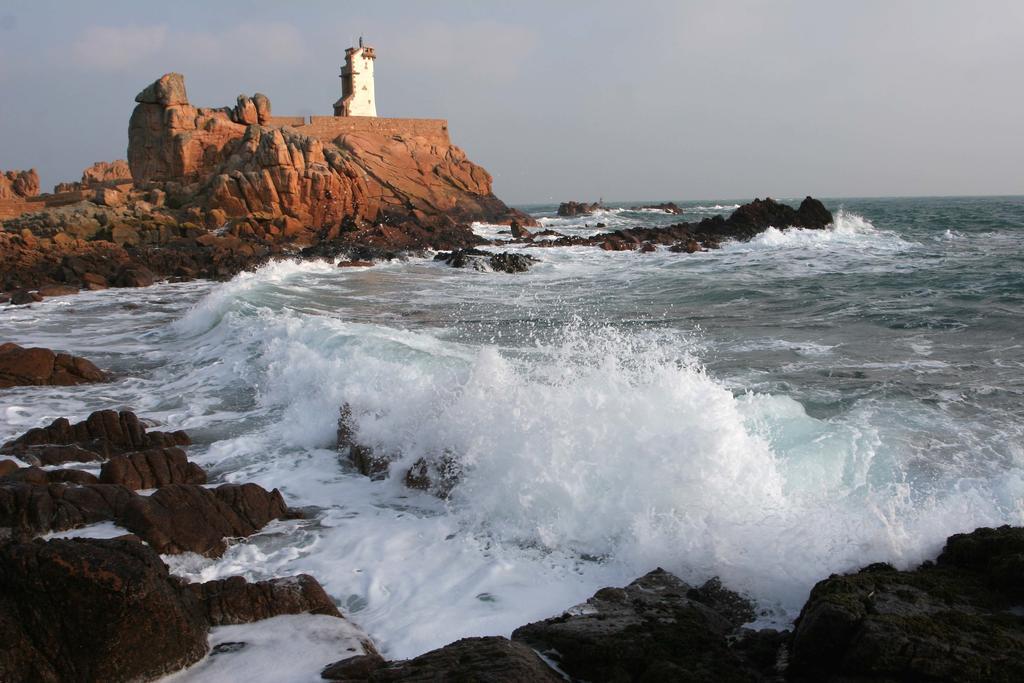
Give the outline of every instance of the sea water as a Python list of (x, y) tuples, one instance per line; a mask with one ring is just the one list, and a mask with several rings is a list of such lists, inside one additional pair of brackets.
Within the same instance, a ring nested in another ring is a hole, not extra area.
[[(130, 409), (163, 428), (187, 430), (195, 442), (189, 456), (208, 470), (212, 483), (250, 481), (281, 490), (290, 505), (305, 510), (305, 519), (273, 523), (253, 537), (234, 542), (219, 560), (190, 555), (164, 557), (174, 573), (198, 582), (238, 574), (254, 580), (310, 572), (388, 658), (408, 658), (467, 635), (508, 634), (519, 625), (557, 614), (605, 585), (621, 585), (660, 565), (694, 584), (714, 576), (757, 601), (760, 625), (787, 626), (818, 579), (880, 560), (907, 568), (935, 555), (948, 535), (984, 525), (1024, 524), (1024, 198), (827, 200), (836, 222), (825, 231), (771, 229), (750, 241), (696, 254), (607, 252), (591, 247), (490, 247), (525, 251), (540, 260), (529, 272), (515, 275), (455, 269), (423, 257), (346, 270), (324, 261), (274, 263), (224, 283), (194, 282), (87, 293), (1, 311), (0, 338), (82, 354), (116, 375), (108, 385), (8, 389), (0, 413), (0, 440), (63, 415), (75, 420), (103, 407)], [(682, 217), (624, 206), (584, 217), (557, 218), (553, 206), (524, 207), (554, 231), (584, 235), (621, 227), (662, 225), (732, 212), (738, 201), (684, 202)], [(356, 473), (336, 450), (337, 418), (342, 403), (352, 406), (359, 441), (395, 458), (392, 478), (375, 482)], [(402, 474), (417, 458), (455, 457), (462, 475), (447, 501), (402, 486)], [(480, 235), (507, 241), (507, 227), (476, 225)], [(325, 625), (316, 622), (301, 640), (308, 653)]]

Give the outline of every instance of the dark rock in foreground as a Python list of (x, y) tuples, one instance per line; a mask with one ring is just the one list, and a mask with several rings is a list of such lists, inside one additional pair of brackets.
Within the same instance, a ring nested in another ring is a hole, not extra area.
[(752, 612), (751, 606), (739, 596), (723, 589), (716, 583), (703, 589), (694, 589), (673, 575), (658, 568), (623, 588), (603, 588), (584, 604), (574, 607), (557, 617), (518, 628), (512, 637), (531, 646), (557, 662), (560, 668), (574, 679), (593, 681), (757, 681), (763, 675), (728, 645), (727, 637), (735, 633)]
[[(207, 633), (212, 626), (245, 623), (284, 614), (313, 613), (342, 617), (319, 584), (307, 575), (250, 584), (239, 577), (199, 584), (187, 584), (171, 576), (154, 550), (139, 543), (118, 540), (70, 539), (0, 545), (0, 666), (0, 681), (123, 681), (152, 680), (195, 663), (207, 653)], [(377, 655), (367, 637), (361, 641), (365, 654)]]
[(0, 656), (0, 679), (12, 681), (110, 681), (149, 680), (190, 665), (206, 655), (208, 627), (197, 608), (182, 601), (177, 582), (171, 578), (159, 557), (148, 547), (127, 541), (64, 540), (6, 545), (0, 549), (0, 629), (4, 643)]
[(46, 385), (65, 386), (107, 381), (107, 375), (89, 361), (83, 358), (42, 348), (25, 348), (13, 343), (0, 344), (0, 388), (19, 386), (37, 386)]
[(1024, 529), (1005, 526), (998, 529), (983, 529), (950, 537), (938, 560), (911, 571), (898, 571), (886, 564), (871, 565), (852, 575), (830, 577), (815, 586), (796, 623), (791, 650), (790, 679), (802, 681), (979, 681), (1006, 682), (1024, 680)]
[(367, 681), (371, 683), (381, 683), (392, 681), (422, 682), (447, 681), (471, 681), (485, 683), (511, 683), (544, 682), (561, 683), (564, 679), (547, 666), (531, 648), (502, 637), (480, 637), (463, 639), (410, 660), (387, 663), (380, 656), (368, 655), (355, 657), (335, 663), (324, 669), (322, 677), (329, 680), (346, 681)]
[(561, 217), (572, 217), (592, 214), (601, 208), (601, 203), (588, 203), (584, 202), (568, 201), (560, 204), (557, 210), (557, 215)]
[(493, 271), (511, 273), (526, 272), (537, 259), (524, 254), (509, 252), (495, 253), (473, 248), (469, 248), (448, 252), (442, 252), (435, 255), (434, 260), (442, 261), (455, 268), (471, 268), (478, 271)]

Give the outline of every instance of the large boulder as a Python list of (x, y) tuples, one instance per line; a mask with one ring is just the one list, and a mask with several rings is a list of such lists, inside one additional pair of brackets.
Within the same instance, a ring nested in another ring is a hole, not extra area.
[(167, 106), (188, 104), (183, 75), (173, 72), (164, 75), (156, 81), (148, 86), (135, 97), (136, 103), (155, 104)]
[[(156, 679), (196, 662), (207, 653), (209, 628), (250, 622), (282, 615), (308, 612), (342, 619), (340, 614), (316, 580), (307, 575), (250, 583), (239, 577), (199, 584), (187, 584), (171, 576), (157, 553), (147, 545), (125, 540), (74, 539), (7, 543), (0, 545), (0, 681), (140, 681)], [(351, 626), (362, 652), (377, 656), (369, 638)]]
[(205, 471), (198, 465), (189, 461), (185, 452), (179, 448), (158, 448), (111, 456), (102, 466), (99, 479), (103, 483), (118, 484), (134, 490), (158, 488), (170, 484), (205, 484), (207, 479)]
[(258, 531), (275, 519), (288, 519), (296, 515), (286, 506), (279, 490), (267, 491), (255, 484), (227, 484), (211, 489), (192, 484), (171, 484), (160, 488), (150, 496), (136, 494), (124, 486), (113, 484), (50, 483), (50, 479), (9, 476), (0, 480), (0, 537), (19, 537), (55, 531), (63, 531), (101, 522), (113, 522), (135, 535), (162, 554), (192, 552), (209, 556), (219, 556), (226, 548), (228, 539), (246, 537)]
[(1024, 617), (1020, 616), (1024, 593), (1024, 528), (1001, 527), (952, 536), (936, 563), (929, 562), (912, 571), (899, 571), (886, 564), (872, 565), (855, 574), (831, 577), (816, 584), (796, 623), (791, 649), (790, 678), (800, 681), (978, 681), (1007, 682), (1024, 680)]
[(188, 584), (184, 589), (191, 592), (201, 606), (207, 622), (212, 626), (232, 625), (251, 622), (285, 614), (309, 613), (340, 617), (340, 612), (319, 583), (311, 576), (304, 574), (297, 576), (251, 583), (238, 576), (209, 582)]
[(65, 386), (106, 381), (108, 376), (87, 359), (38, 347), (26, 348), (14, 343), (2, 343), (0, 347), (0, 387), (54, 385)]
[(192, 552), (209, 556), (220, 556), (227, 547), (227, 539), (250, 536), (274, 520), (294, 517), (278, 490), (267, 491), (254, 483), (241, 484), (224, 484), (214, 489), (195, 485), (173, 484), (162, 487), (150, 496), (132, 496), (116, 518), (117, 523), (142, 538), (161, 554)]
[(119, 159), (112, 162), (101, 161), (95, 163), (83, 170), (81, 184), (86, 187), (96, 185), (127, 182), (131, 181), (131, 172), (127, 160)]
[(0, 680), (55, 681), (150, 680), (180, 669), (202, 658), (207, 650), (207, 625), (201, 612), (182, 602), (179, 586), (153, 551), (139, 543), (111, 540), (58, 540), (47, 542), (9, 544), (0, 548), (0, 629), (5, 647), (0, 648)]
[(731, 648), (728, 640), (752, 614), (750, 606), (738, 595), (723, 590), (717, 582), (695, 589), (668, 572), (658, 568), (623, 588), (603, 588), (584, 604), (569, 609), (559, 616), (515, 629), (512, 636), (555, 660), (560, 668), (574, 679), (593, 681), (757, 681), (763, 675), (738, 651)]

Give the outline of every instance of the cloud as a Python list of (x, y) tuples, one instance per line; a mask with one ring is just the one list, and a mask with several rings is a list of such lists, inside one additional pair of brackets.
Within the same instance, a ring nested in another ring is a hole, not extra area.
[(197, 30), (173, 30), (164, 25), (144, 26), (87, 26), (70, 45), (71, 65), (87, 70), (118, 71), (149, 64), (171, 64), (183, 67), (243, 63), (258, 66), (293, 66), (302, 62), (309, 55), (302, 34), (295, 26), (284, 22), (246, 22), (221, 31)]
[(165, 45), (168, 33), (166, 26), (88, 26), (71, 45), (72, 64), (80, 68), (116, 71), (135, 65), (141, 60), (161, 52)]
[(440, 72), (452, 72), (481, 77), (506, 78), (519, 76), (524, 57), (533, 51), (540, 41), (534, 29), (512, 24), (504, 24), (489, 19), (458, 24), (451, 24), (434, 21), (422, 23), (407, 29), (404, 38), (397, 39), (391, 55), (395, 62), (411, 69), (423, 69)]

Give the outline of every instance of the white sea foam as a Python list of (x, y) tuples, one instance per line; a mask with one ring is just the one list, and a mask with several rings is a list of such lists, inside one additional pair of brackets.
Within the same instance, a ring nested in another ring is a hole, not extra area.
[(344, 620), (324, 615), (284, 615), (248, 624), (215, 627), (211, 630), (208, 641), (212, 652), (188, 669), (163, 679), (180, 683), (192, 681), (246, 681), (250, 683), (303, 683), (320, 680), (320, 671), (328, 664), (366, 652), (360, 643), (361, 633)]

